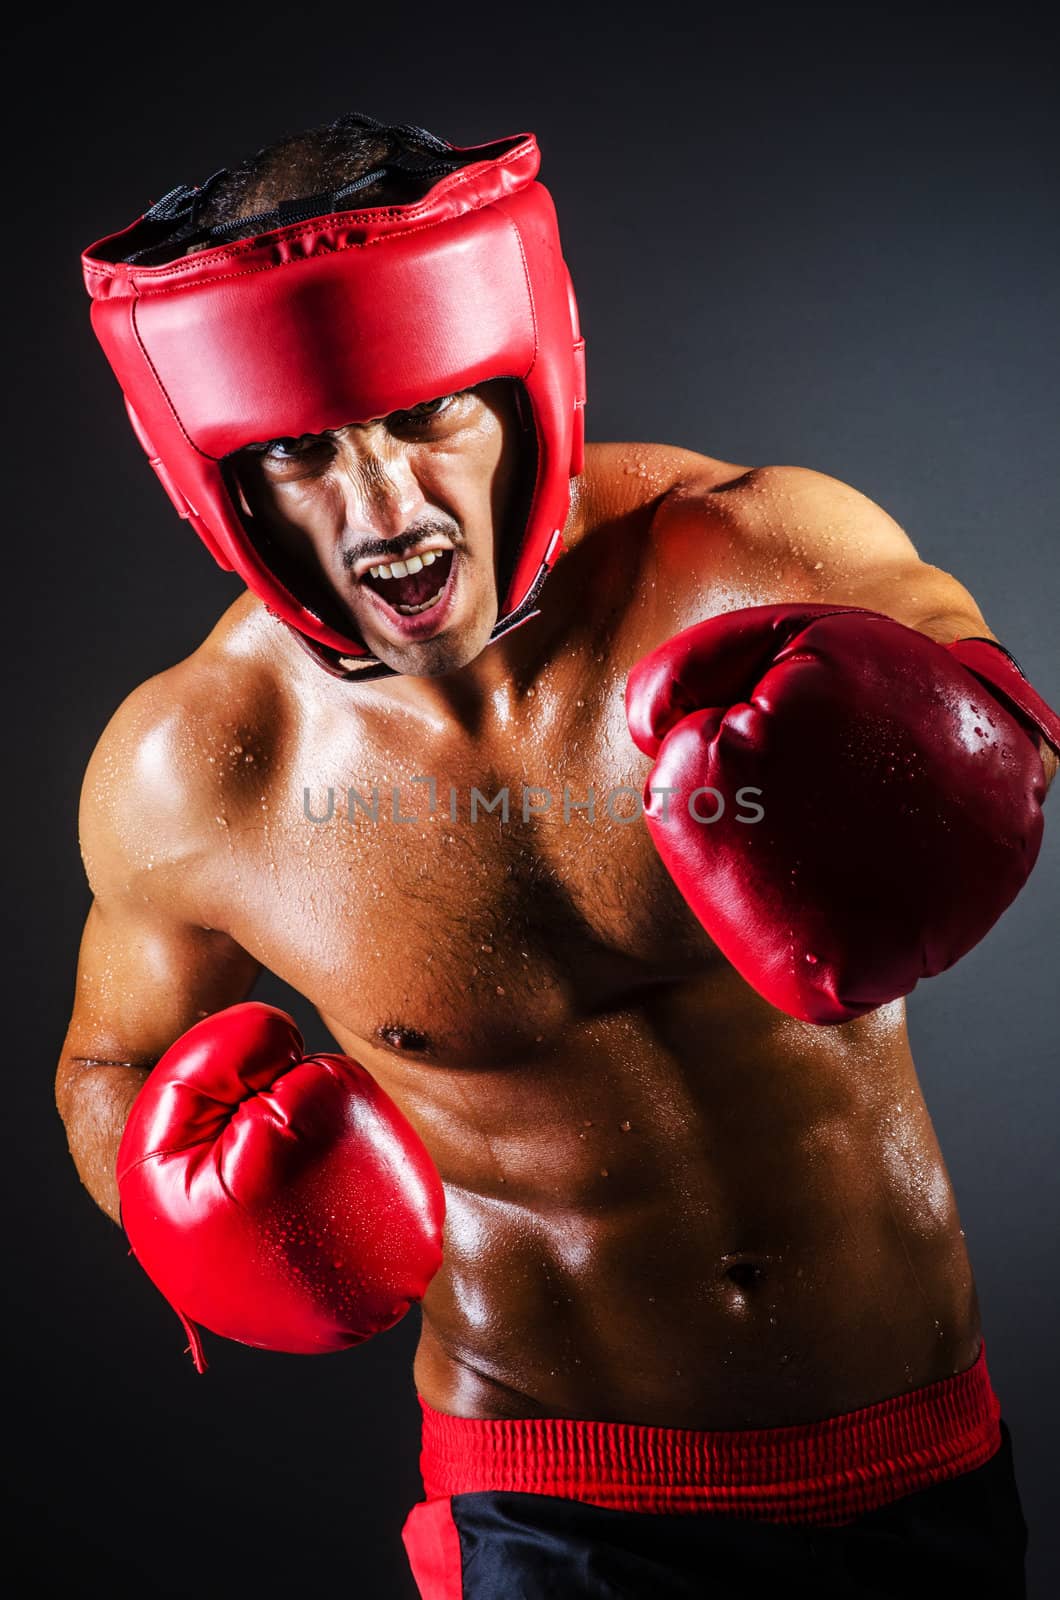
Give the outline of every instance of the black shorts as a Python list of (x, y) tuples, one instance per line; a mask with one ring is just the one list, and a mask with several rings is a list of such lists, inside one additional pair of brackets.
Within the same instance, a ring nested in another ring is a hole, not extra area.
[(983, 1466), (875, 1509), (840, 1527), (778, 1524), (712, 1513), (664, 1514), (612, 1510), (565, 1498), (526, 1493), (484, 1492), (455, 1495), (447, 1502), (458, 1545), (436, 1569), (417, 1572), (424, 1600), (753, 1600), (805, 1594), (816, 1600), (854, 1600), (854, 1596), (907, 1600), (1014, 1600), (1025, 1596), (1024, 1561), (1027, 1533), (1013, 1471), (1010, 1433), (1002, 1421), (1000, 1449)]
[(1013, 1600), (1024, 1595), (1026, 1532), (1013, 1472), (1011, 1442), (981, 1349), (970, 1368), (853, 1411), (808, 1423), (742, 1430), (691, 1430), (599, 1420), (547, 1417), (494, 1420), (454, 1416), (435, 1411), (423, 1398), (421, 1466), (426, 1496), (405, 1521), (404, 1541), (423, 1600), (726, 1600), (804, 1593), (825, 1600), (863, 1596), (905, 1600)]

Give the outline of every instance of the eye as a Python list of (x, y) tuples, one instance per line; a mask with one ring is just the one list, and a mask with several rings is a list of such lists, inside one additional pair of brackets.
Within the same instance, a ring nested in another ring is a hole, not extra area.
[(455, 395), (449, 395), (423, 402), (407, 410), (392, 413), (388, 421), (394, 426), (400, 428), (412, 428), (423, 427), (454, 408), (459, 397)]
[(327, 440), (319, 436), (308, 435), (297, 438), (284, 438), (271, 441), (262, 448), (262, 453), (269, 459), (280, 461), (288, 461), (301, 458), (315, 451), (327, 448)]
[(284, 463), (300, 460), (314, 453), (328, 448), (328, 439), (323, 435), (306, 435), (298, 437), (283, 437), (260, 443), (253, 443), (244, 447), (245, 452), (269, 462)]

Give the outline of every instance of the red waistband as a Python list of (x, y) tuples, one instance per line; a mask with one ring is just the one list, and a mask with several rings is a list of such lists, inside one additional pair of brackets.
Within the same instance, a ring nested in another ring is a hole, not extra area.
[(973, 1366), (954, 1376), (858, 1410), (810, 1424), (746, 1430), (704, 1431), (546, 1417), (500, 1421), (458, 1418), (435, 1411), (423, 1401), (422, 1475), (428, 1501), (476, 1491), (524, 1492), (571, 1498), (614, 1509), (671, 1513), (712, 1511), (779, 1522), (843, 1523), (898, 1498), (983, 1465), (1000, 1446), (1000, 1408), (987, 1371), (984, 1347)]

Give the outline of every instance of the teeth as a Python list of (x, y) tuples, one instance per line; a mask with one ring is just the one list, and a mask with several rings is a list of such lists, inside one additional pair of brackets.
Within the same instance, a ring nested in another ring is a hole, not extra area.
[(370, 575), (376, 579), (400, 578), (417, 573), (422, 567), (431, 565), (444, 552), (432, 550), (412, 557), (405, 561), (395, 561), (389, 564), (380, 564), (369, 569)]
[(395, 605), (393, 610), (398, 611), (404, 616), (413, 616), (420, 611), (430, 611), (432, 605), (436, 605), (446, 590), (443, 583), (436, 595), (432, 595), (428, 600), (424, 600), (423, 605)]

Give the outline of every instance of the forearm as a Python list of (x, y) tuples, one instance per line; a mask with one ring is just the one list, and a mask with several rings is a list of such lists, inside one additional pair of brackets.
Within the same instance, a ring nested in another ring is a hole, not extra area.
[(119, 1199), (115, 1170), (119, 1145), (131, 1106), (147, 1077), (149, 1069), (124, 1063), (66, 1056), (59, 1071), (56, 1097), (58, 1109), (66, 1129), (69, 1148), (82, 1183), (102, 1210), (115, 1222), (120, 1224)]

